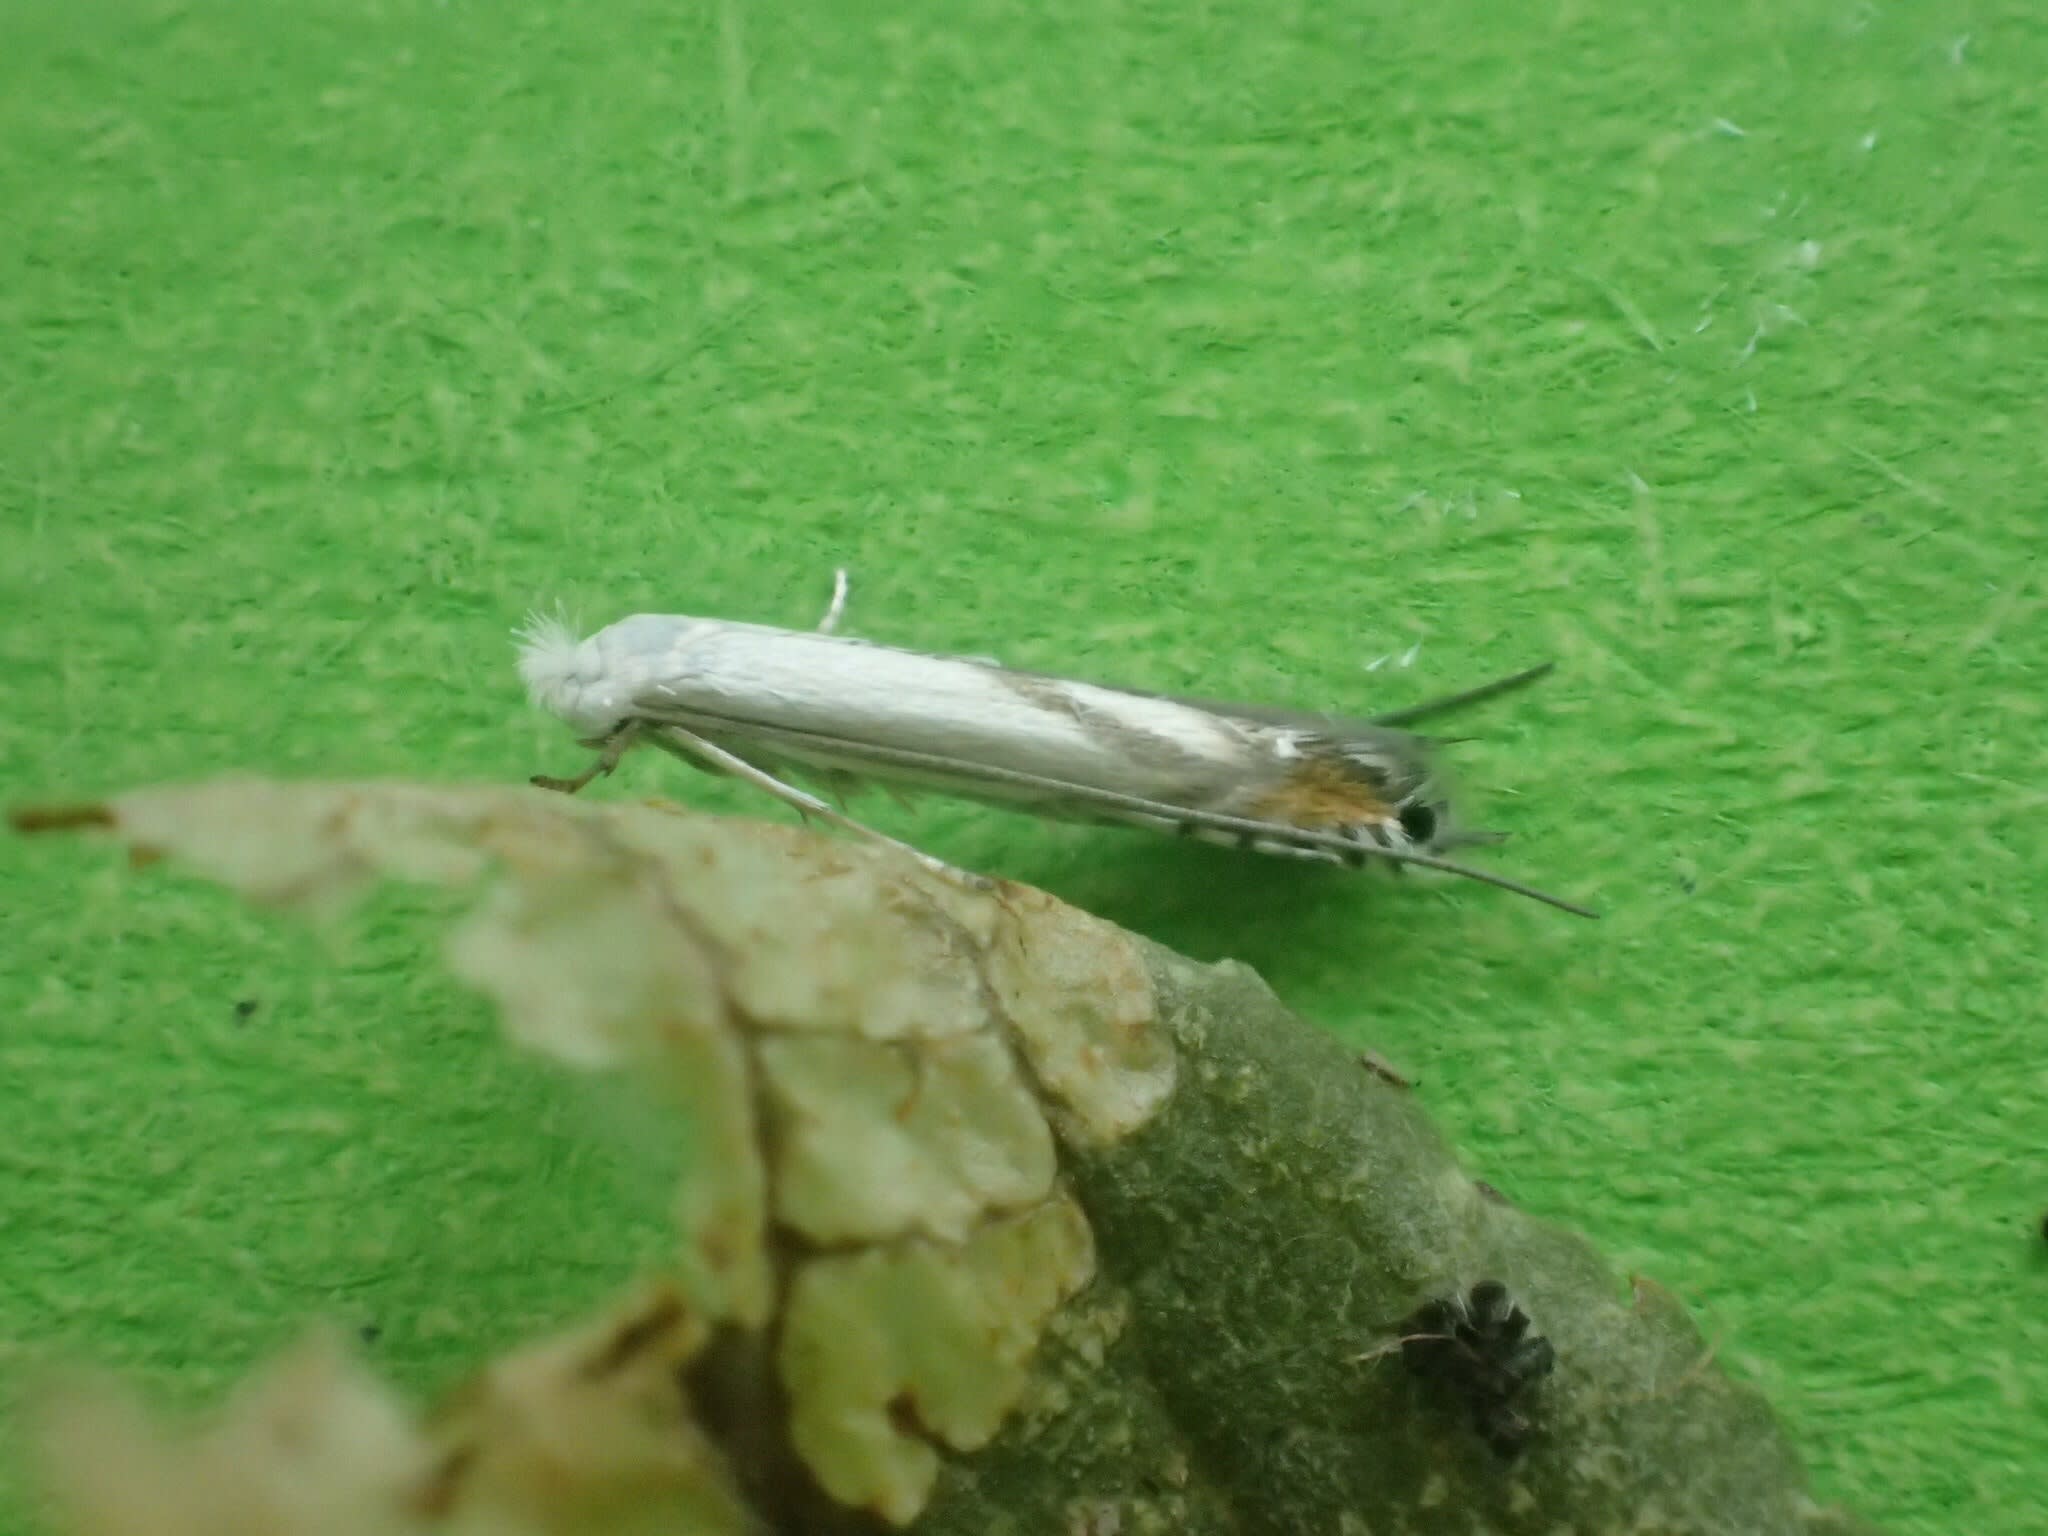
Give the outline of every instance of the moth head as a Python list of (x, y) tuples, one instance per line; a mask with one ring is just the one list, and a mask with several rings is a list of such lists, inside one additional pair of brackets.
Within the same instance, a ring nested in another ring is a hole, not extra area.
[(598, 636), (580, 640), (560, 611), (550, 614), (534, 612), (517, 633), (519, 648), (518, 670), (533, 705), (566, 721), (583, 737), (600, 737), (616, 727), (622, 714), (614, 679), (609, 676), (604, 649)]
[(597, 665), (596, 655), (576, 634), (560, 609), (552, 613), (532, 612), (515, 635), (519, 645), (519, 673), (535, 706), (554, 709), (556, 699), (566, 690), (572, 690), (591, 680)]
[(1594, 916), (1591, 910), (1446, 856), (1458, 849), (1504, 842), (1507, 834), (1459, 825), (1448, 790), (1432, 764), (1433, 750), (1449, 743), (1442, 739), (1410, 736), (1394, 731), (1383, 731), (1372, 737), (1356, 736), (1345, 745), (1345, 757), (1381, 786), (1393, 811), (1391, 826), (1382, 822), (1379, 835), (1385, 856), (1401, 862), (1436, 868), (1450, 874), (1491, 884), (1583, 916)]
[(1457, 819), (1452, 800), (1445, 786), (1432, 778), (1398, 803), (1395, 815), (1399, 835), (1410, 848), (1424, 853), (1441, 854), (1461, 848), (1492, 845), (1507, 841), (1507, 834), (1497, 831), (1465, 826)]
[(1465, 826), (1456, 815), (1451, 784), (1437, 766), (1438, 751), (1465, 739), (1415, 735), (1395, 730), (1378, 730), (1369, 737), (1362, 735), (1347, 744), (1347, 756), (1375, 781), (1392, 810), (1392, 824), (1383, 828), (1395, 845), (1428, 855), (1441, 855), (1461, 848), (1496, 844), (1507, 840), (1504, 833)]
[(1435, 767), (1436, 740), (1397, 730), (1368, 727), (1335, 744), (1336, 750), (1373, 804), (1372, 820), (1378, 824), (1382, 840), (1423, 853), (1436, 853), (1470, 840), (1471, 835), (1456, 831), (1448, 787)]

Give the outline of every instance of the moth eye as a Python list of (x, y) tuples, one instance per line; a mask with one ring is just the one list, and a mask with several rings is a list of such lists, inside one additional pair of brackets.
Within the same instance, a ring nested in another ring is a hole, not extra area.
[(1433, 840), (1438, 829), (1439, 819), (1435, 808), (1419, 802), (1403, 806), (1398, 813), (1398, 822), (1403, 832), (1411, 842), (1426, 845)]

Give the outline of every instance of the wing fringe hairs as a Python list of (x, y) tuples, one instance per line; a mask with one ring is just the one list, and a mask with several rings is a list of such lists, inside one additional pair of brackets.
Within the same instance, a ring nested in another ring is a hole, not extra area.
[[(1199, 966), (1023, 886), (961, 887), (893, 853), (777, 826), (508, 790), (230, 780), (15, 816), (21, 829), (98, 828), (142, 860), (171, 859), (269, 906), (322, 913), (381, 878), (485, 888), (444, 951), (457, 976), (492, 999), (519, 1045), (667, 1104), (687, 1159), (676, 1260), (585, 1323), (493, 1363), (423, 1416), (326, 1342), (287, 1357), (200, 1427), (165, 1424), (117, 1385), (45, 1395), (41, 1462), (71, 1530), (93, 1536), (411, 1532), (984, 1533), (988, 1530), (1232, 1532), (1630, 1529), (1650, 1510), (1671, 1536), (1821, 1536), (1869, 1529), (1810, 1500), (1798, 1461), (1755, 1392), (1727, 1380), (1677, 1300), (1644, 1280), (1629, 1294), (1583, 1239), (1526, 1216), (1465, 1175), (1414, 1099), (1290, 1013), (1242, 966)], [(1555, 1369), (1519, 1372), (1512, 1463), (1475, 1428), (1471, 1405), (1403, 1367), (1403, 1336), (1431, 1299), (1476, 1294), (1496, 1280), (1540, 1326)]]

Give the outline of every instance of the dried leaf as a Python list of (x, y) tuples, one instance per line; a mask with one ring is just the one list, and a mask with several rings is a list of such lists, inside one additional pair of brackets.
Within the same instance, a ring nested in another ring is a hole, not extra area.
[[(1656, 1297), (1634, 1305), (1585, 1241), (1523, 1215), (1466, 1175), (1415, 1100), (1293, 1016), (1242, 966), (1198, 967), (1029, 890), (948, 882), (899, 856), (798, 831), (515, 791), (267, 783), (239, 779), (16, 818), (27, 829), (109, 828), (139, 855), (178, 857), (262, 900), (327, 911), (379, 875), (489, 886), (450, 944), (456, 972), (497, 1001), (512, 1037), (579, 1069), (617, 1072), (667, 1095), (689, 1140), (676, 1285), (636, 1299), (609, 1320), (491, 1366), (434, 1427), (441, 1454), (416, 1500), (419, 1439), (386, 1397), (337, 1367), (286, 1369), (199, 1442), (168, 1438), (118, 1394), (75, 1399), (48, 1442), (59, 1485), (87, 1536), (149, 1531), (406, 1532), (427, 1517), (440, 1529), (494, 1533), (869, 1532), (878, 1518), (929, 1536), (983, 1536), (991, 1530), (1208, 1533), (1657, 1531), (1675, 1536), (1822, 1536), (1863, 1527), (1808, 1500), (1798, 1463), (1758, 1397), (1722, 1375), (1683, 1310)], [(1403, 1369), (1399, 1320), (1484, 1278), (1501, 1278), (1555, 1348), (1556, 1367), (1514, 1397), (1515, 1435), (1486, 1443), (1471, 1410)], [(110, 1462), (124, 1471), (101, 1489), (87, 1473)]]
[(705, 1344), (707, 1327), (674, 1287), (661, 1286), (627, 1301), (605, 1319), (524, 1349), (488, 1367), (444, 1406), (435, 1427), (443, 1453), (428, 1506), (458, 1536), (739, 1536), (756, 1528), (722, 1455), (698, 1429), (685, 1391), (684, 1370)]
[(127, 1387), (98, 1376), (76, 1376), (48, 1385), (35, 1404), (41, 1462), (53, 1498), (80, 1536), (399, 1536), (431, 1529), (421, 1499), (432, 1465), (432, 1449), (395, 1397), (353, 1362), (331, 1334), (316, 1332), (244, 1386), (208, 1426), (174, 1425), (152, 1411)]

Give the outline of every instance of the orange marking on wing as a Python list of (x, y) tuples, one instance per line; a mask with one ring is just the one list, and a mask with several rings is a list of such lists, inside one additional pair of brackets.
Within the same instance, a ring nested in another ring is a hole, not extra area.
[(1251, 814), (1257, 818), (1304, 828), (1336, 828), (1368, 823), (1389, 823), (1395, 819), (1395, 811), (1375, 785), (1343, 761), (1325, 757), (1310, 757), (1252, 807)]

